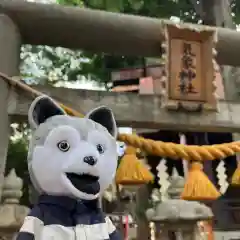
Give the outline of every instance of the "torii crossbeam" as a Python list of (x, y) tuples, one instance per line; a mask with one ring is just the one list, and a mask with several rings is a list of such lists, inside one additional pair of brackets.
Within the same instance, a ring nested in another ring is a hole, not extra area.
[[(161, 50), (161, 43), (164, 39), (164, 25), (171, 21), (160, 19), (121, 14), (75, 7), (68, 7), (55, 4), (48, 4), (32, 3), (24, 1), (12, 0), (0, 0), (0, 12), (9, 16), (19, 28), (22, 38), (23, 44), (43, 45), (67, 47), (68, 48), (89, 50), (95, 52), (101, 52), (124, 55), (152, 56), (160, 56)], [(218, 37), (217, 48), (218, 53), (217, 60), (220, 65), (240, 66), (240, 33), (231, 29), (221, 28), (217, 28), (217, 33)], [(200, 25), (192, 25), (197, 28), (206, 28), (206, 26)]]
[[(126, 127), (153, 129), (170, 129), (178, 131), (195, 131), (214, 132), (240, 132), (240, 119), (239, 121), (240, 104), (238, 103), (222, 101), (219, 102), (219, 112), (214, 112), (206, 114), (198, 113), (170, 112), (163, 108), (161, 108), (162, 104), (162, 97), (149, 95), (148, 96), (133, 94), (96, 91), (48, 87), (37, 87), (36, 89), (52, 97), (58, 101), (66, 104), (79, 112), (86, 112), (91, 109), (100, 105), (106, 105), (112, 108), (115, 114), (119, 126)], [(18, 119), (26, 119), (27, 113), (29, 106), (32, 101), (32, 97), (29, 93), (21, 91), (16, 88), (9, 102), (8, 114), (9, 113), (11, 117), (17, 117)]]

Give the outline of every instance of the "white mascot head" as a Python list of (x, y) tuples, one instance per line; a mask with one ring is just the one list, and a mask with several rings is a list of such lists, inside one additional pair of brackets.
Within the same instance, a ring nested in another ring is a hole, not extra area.
[(49, 97), (42, 96), (35, 99), (30, 107), (28, 116), (30, 125), (33, 131), (32, 137), (29, 148), (28, 162), (28, 166), (31, 179), (35, 187), (40, 194), (45, 194), (59, 196), (69, 196), (77, 199), (90, 200), (97, 199), (100, 194), (111, 184), (115, 175), (117, 166), (117, 148), (116, 141), (117, 129), (115, 120), (112, 111), (106, 107), (100, 107), (93, 110), (84, 118), (73, 117), (66, 115), (63, 109)]

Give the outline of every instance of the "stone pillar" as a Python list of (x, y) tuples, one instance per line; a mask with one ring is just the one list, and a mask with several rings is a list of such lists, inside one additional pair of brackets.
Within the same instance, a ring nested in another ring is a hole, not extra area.
[[(15, 76), (19, 75), (20, 44), (20, 36), (18, 30), (12, 20), (8, 16), (0, 14), (0, 30), (1, 28), (0, 35), (0, 72), (1, 72), (10, 76)], [(8, 148), (9, 136), (10, 122), (8, 116), (8, 107), (9, 89), (9, 85), (2, 79), (0, 79), (0, 117), (1, 115), (0, 122), (0, 137), (1, 135), (0, 142), (0, 200), (1, 198), (1, 193), (4, 176), (7, 152)]]
[(187, 201), (180, 199), (180, 194), (184, 186), (184, 180), (181, 176), (176, 176), (171, 179), (169, 188), (168, 193), (169, 199), (158, 204), (153, 209), (149, 209), (146, 213), (149, 220), (155, 223), (156, 227), (156, 240), (169, 240), (172, 238), (168, 237), (172, 234), (175, 235), (175, 239), (180, 240), (198, 240), (202, 239), (198, 230), (198, 222), (211, 219), (213, 216), (212, 212), (209, 208), (202, 204), (198, 202)]
[(9, 240), (14, 238), (16, 234), (19, 230), (23, 223), (25, 216), (28, 214), (29, 210), (26, 206), (19, 205), (19, 199), (21, 198), (22, 194), (23, 181), (18, 177), (17, 177), (16, 173), (14, 169), (12, 169), (9, 174), (4, 180), (2, 195), (3, 204), (1, 205), (0, 206), (0, 239)]

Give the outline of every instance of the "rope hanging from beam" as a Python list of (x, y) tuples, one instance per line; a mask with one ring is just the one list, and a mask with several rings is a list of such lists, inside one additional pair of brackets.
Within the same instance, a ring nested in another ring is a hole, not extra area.
[(218, 190), (214, 185), (209, 179), (207, 175), (204, 173), (203, 168), (203, 162), (192, 161), (190, 164), (189, 170), (181, 197), (182, 199), (189, 200), (197, 201), (200, 200), (214, 200), (220, 197), (221, 195)]
[(184, 159), (190, 161), (192, 160), (197, 161), (202, 161), (220, 159), (235, 155), (236, 153), (240, 152), (240, 143), (239, 141), (228, 143), (219, 144), (213, 145), (204, 145), (200, 146), (196, 145), (186, 145), (169, 142), (155, 141), (150, 139), (146, 139), (142, 137), (135, 135), (122, 134), (118, 136), (119, 141), (122, 141), (129, 145), (133, 146), (153, 155), (172, 158), (177, 160), (180, 159)]
[[(235, 154), (240, 152), (240, 141), (233, 142), (213, 145), (200, 146), (196, 145), (186, 145), (169, 142), (155, 141), (150, 139), (146, 139), (137, 135), (119, 134), (118, 136), (118, 140), (123, 142), (136, 148), (139, 148), (149, 154), (163, 157), (167, 157), (178, 160), (179, 159), (184, 159), (190, 161), (192, 160), (197, 161), (202, 161), (220, 159), (235, 155)], [(8, 83), (13, 86), (17, 86), (22, 90), (36, 96), (39, 96), (43, 94), (13, 77), (10, 77), (0, 72), (0, 76)], [(61, 103), (59, 103), (62, 108), (66, 111), (66, 113), (72, 116), (83, 117), (84, 115)]]

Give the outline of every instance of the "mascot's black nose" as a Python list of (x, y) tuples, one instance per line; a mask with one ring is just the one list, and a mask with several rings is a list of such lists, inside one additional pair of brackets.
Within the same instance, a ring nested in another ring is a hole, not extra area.
[(83, 161), (88, 164), (92, 166), (93, 166), (97, 163), (97, 159), (95, 157), (91, 156), (87, 156), (83, 158)]

